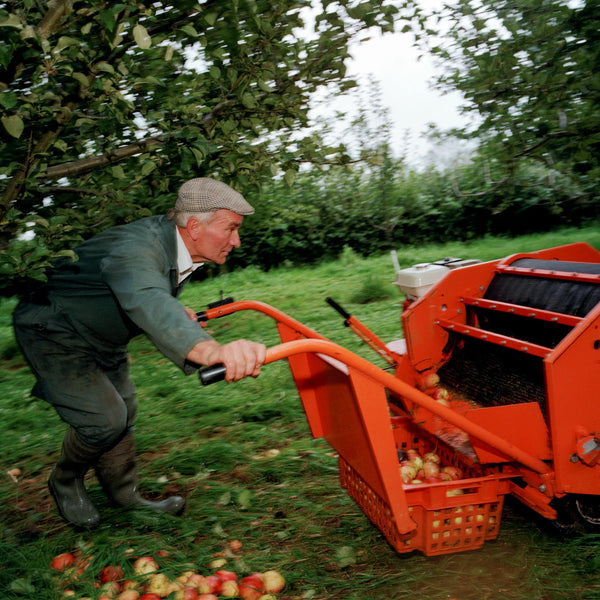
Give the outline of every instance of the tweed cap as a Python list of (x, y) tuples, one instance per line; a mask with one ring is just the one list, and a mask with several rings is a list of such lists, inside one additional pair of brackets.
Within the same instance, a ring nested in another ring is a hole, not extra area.
[(175, 205), (175, 210), (186, 212), (210, 212), (221, 209), (226, 209), (243, 216), (253, 214), (255, 209), (244, 199), (242, 195), (223, 182), (209, 178), (195, 178), (186, 182), (179, 188), (178, 195)]

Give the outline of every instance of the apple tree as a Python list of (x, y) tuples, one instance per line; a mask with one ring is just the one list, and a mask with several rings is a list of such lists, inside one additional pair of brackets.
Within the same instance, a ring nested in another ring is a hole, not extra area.
[(173, 202), (174, 192), (185, 179), (196, 176), (215, 176), (242, 190), (251, 189), (269, 177), (280, 173), (291, 183), (300, 163), (334, 161), (336, 150), (315, 142), (314, 132), (308, 133), (310, 100), (319, 89), (341, 94), (355, 84), (345, 75), (350, 42), (366, 35), (369, 30), (392, 31), (397, 20), (415, 18), (411, 0), (320, 0), (179, 0), (173, 3), (157, 0), (109, 2), (105, 0), (9, 0), (0, 2), (0, 252), (0, 270), (5, 294), (15, 293), (27, 278), (42, 278), (45, 265), (73, 243), (111, 225), (165, 210)]
[(452, 0), (439, 10), (429, 25), (440, 32), (434, 46), (430, 30), (426, 42), (441, 61), (443, 73), (436, 83), (441, 90), (460, 92), (464, 98), (464, 112), (474, 116), (471, 126), (460, 132), (463, 137), (481, 139), (483, 152), (503, 166), (508, 177), (524, 161), (541, 162), (552, 170), (561, 170), (576, 177), (583, 188), (594, 189), (600, 172), (600, 2), (594, 0), (585, 2), (554, 0)]

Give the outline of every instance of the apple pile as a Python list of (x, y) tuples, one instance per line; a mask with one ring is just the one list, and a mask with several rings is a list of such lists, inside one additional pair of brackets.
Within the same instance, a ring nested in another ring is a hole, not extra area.
[(216, 600), (222, 598), (240, 598), (244, 600), (276, 600), (276, 595), (285, 587), (285, 579), (278, 571), (270, 570), (250, 574), (240, 578), (234, 571), (225, 569), (226, 560), (212, 561), (210, 574), (203, 575), (196, 569), (187, 570), (177, 577), (173, 578), (162, 572), (156, 559), (151, 556), (136, 557), (131, 566), (131, 578), (126, 578), (124, 570), (120, 565), (108, 565), (100, 569), (94, 581), (94, 586), (98, 591), (94, 598), (87, 596), (77, 596), (72, 588), (92, 563), (92, 558), (79, 551), (59, 554), (52, 559), (50, 566), (57, 574), (59, 583), (65, 597), (71, 597), (81, 600)]
[(440, 456), (435, 452), (428, 452), (422, 455), (414, 448), (406, 451), (400, 462), (400, 472), (402, 480), (405, 484), (435, 483), (445, 481), (452, 481), (462, 479), (462, 471), (454, 465), (442, 465)]

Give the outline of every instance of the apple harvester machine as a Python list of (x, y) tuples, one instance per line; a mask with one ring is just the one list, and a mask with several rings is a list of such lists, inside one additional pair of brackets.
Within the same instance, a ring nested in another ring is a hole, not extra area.
[[(405, 338), (386, 344), (330, 298), (326, 299), (345, 319), (345, 323), (377, 352), (388, 364), (382, 368), (331, 341), (269, 305), (253, 301), (220, 301), (197, 315), (200, 322), (244, 310), (256, 310), (274, 319), (282, 342), (268, 350), (266, 363), (287, 358), (313, 437), (324, 437), (338, 454), (341, 484), (398, 553), (418, 551), (431, 556), (479, 548), (498, 535), (505, 494), (510, 494), (562, 530), (598, 531), (600, 527), (600, 253), (586, 243), (576, 243), (488, 262), (461, 261), (452, 269), (454, 258), (397, 272), (396, 284), (408, 294), (401, 316)], [(460, 467), (461, 479), (408, 484), (400, 477), (399, 456), (412, 447), (422, 454), (434, 450), (445, 463)], [(204, 384), (223, 377), (222, 370), (211, 367), (199, 373)], [(405, 289), (402, 280), (413, 277)], [(432, 273), (440, 280), (431, 284)]]

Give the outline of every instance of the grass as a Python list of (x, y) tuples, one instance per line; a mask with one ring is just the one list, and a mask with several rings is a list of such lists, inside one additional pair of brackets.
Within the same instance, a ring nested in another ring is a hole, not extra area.
[[(161, 569), (173, 577), (192, 565), (205, 572), (216, 556), (226, 556), (228, 568), (240, 574), (271, 569), (282, 571), (288, 583), (280, 598), (332, 600), (398, 600), (412, 598), (434, 600), (589, 600), (600, 597), (600, 536), (560, 540), (517, 503), (507, 500), (498, 539), (475, 551), (435, 557), (396, 553), (339, 485), (336, 457), (324, 440), (312, 438), (292, 379), (284, 360), (265, 366), (260, 378), (202, 388), (195, 377), (186, 378), (143, 337), (131, 343), (131, 362), (141, 408), (136, 431), (142, 490), (150, 497), (176, 491), (187, 497), (187, 509), (181, 518), (110, 508), (92, 477), (88, 486), (104, 518), (99, 530), (85, 534), (68, 528), (58, 516), (45, 486), (49, 470), (56, 459), (65, 427), (47, 404), (29, 397), (33, 379), (15, 346), (10, 327), (14, 298), (0, 303), (0, 409), (3, 449), (0, 459), (0, 586), (6, 599), (61, 598), (49, 564), (53, 555), (92, 543), (93, 564), (76, 587), (77, 597), (99, 595), (93, 584), (94, 576), (106, 563), (120, 564), (130, 574), (130, 555), (154, 555), (165, 550), (169, 555), (160, 559)], [(376, 362), (377, 358), (342, 324), (343, 319), (323, 301), (329, 295), (387, 342), (402, 337), (400, 318), (402, 297), (392, 284), (394, 274), (390, 256), (362, 259), (346, 251), (342, 260), (313, 268), (283, 269), (267, 273), (251, 268), (187, 287), (181, 300), (198, 311), (223, 294), (273, 305), (331, 339)], [(511, 239), (500, 238), (396, 250), (402, 267), (450, 256), (487, 260), (582, 240), (600, 249), (600, 228), (589, 228)], [(218, 340), (227, 341), (242, 337), (276, 345), (280, 340), (271, 320), (247, 310), (207, 324)], [(228, 549), (228, 543), (236, 538), (244, 544), (234, 555)], [(16, 466), (22, 471), (16, 483), (4, 473)], [(389, 292), (381, 299), (381, 281)]]

